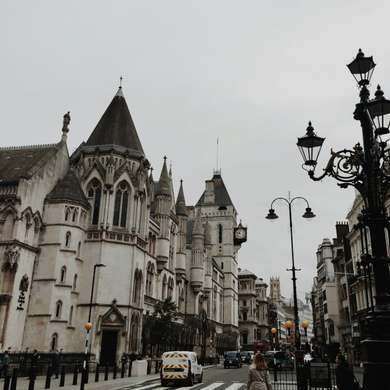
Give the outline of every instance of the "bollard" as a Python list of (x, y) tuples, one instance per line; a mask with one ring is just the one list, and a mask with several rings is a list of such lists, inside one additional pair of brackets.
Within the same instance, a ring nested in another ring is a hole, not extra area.
[(11, 382), (11, 386), (10, 389), (12, 390), (16, 390), (17, 386), (17, 370), (18, 369), (14, 368), (12, 374)]
[(158, 360), (156, 358), (155, 363), (155, 374), (157, 374), (159, 370), (158, 364)]
[(117, 367), (116, 363), (114, 363), (113, 370), (113, 379), (116, 379), (117, 375)]
[(10, 378), (8, 374), (6, 373), (5, 372), (4, 383), (3, 390), (9, 390), (10, 380)]
[(121, 371), (121, 378), (124, 378), (125, 372), (125, 367), (126, 363), (124, 362), (122, 362)]
[(151, 361), (149, 360), (147, 360), (147, 375), (150, 375), (151, 373)]
[(131, 377), (132, 365), (132, 360), (129, 361), (128, 373), (128, 377)]
[(61, 367), (60, 380), (59, 387), (64, 387), (65, 383), (65, 366), (63, 366)]
[(84, 390), (85, 380), (85, 371), (84, 367), (82, 367), (81, 374), (80, 386), (80, 390)]
[(50, 389), (51, 381), (52, 371), (52, 367), (49, 365), (47, 368), (46, 378), (45, 383), (45, 389)]
[(89, 380), (89, 362), (87, 362), (85, 373), (85, 384), (88, 384)]
[(108, 375), (109, 369), (108, 371), (108, 366), (106, 363), (105, 369), (105, 373), (104, 380), (107, 381), (108, 379)]
[(34, 390), (35, 384), (35, 376), (32, 376), (29, 381), (28, 390)]
[(78, 368), (76, 364), (74, 367), (73, 376), (72, 386), (73, 385), (77, 385), (78, 373)]
[(96, 364), (95, 375), (95, 382), (99, 382), (99, 368), (100, 370), (99, 364)]

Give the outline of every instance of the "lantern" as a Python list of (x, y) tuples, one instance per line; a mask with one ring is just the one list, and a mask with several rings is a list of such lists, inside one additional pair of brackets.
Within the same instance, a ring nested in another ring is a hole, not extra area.
[(364, 87), (362, 86), (368, 85), (372, 76), (374, 69), (376, 65), (373, 60), (373, 57), (365, 57), (361, 49), (359, 47), (358, 53), (353, 61), (349, 64), (347, 66), (353, 76), (357, 82), (359, 86)]
[(304, 165), (308, 166), (313, 171), (315, 167), (325, 138), (320, 137), (316, 135), (310, 121), (306, 130), (306, 135), (302, 137), (298, 138), (297, 146), (301, 154), (304, 161)]
[(370, 101), (368, 104), (368, 110), (370, 114), (373, 124), (375, 128), (375, 133), (378, 137), (378, 135), (384, 135), (390, 133), (389, 129), (390, 121), (389, 122), (386, 116), (390, 113), (390, 100), (386, 99), (382, 90), (378, 84), (377, 89), (375, 95), (375, 99)]

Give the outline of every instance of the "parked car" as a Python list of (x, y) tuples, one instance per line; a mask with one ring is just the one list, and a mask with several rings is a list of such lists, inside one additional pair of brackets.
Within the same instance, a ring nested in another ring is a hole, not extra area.
[(233, 367), (241, 368), (242, 364), (241, 359), (241, 355), (239, 351), (229, 351), (224, 353), (224, 368)]
[(243, 363), (250, 364), (252, 362), (254, 354), (252, 351), (241, 351), (241, 362)]
[(191, 386), (196, 382), (201, 383), (203, 379), (203, 368), (198, 362), (196, 353), (189, 351), (171, 351), (163, 353), (162, 358), (162, 363), (160, 372), (161, 386), (166, 386), (170, 383), (184, 383), (189, 386)]
[(287, 352), (283, 351), (267, 351), (264, 355), (265, 359), (267, 363), (270, 368), (293, 368), (294, 364), (294, 360), (293, 359)]

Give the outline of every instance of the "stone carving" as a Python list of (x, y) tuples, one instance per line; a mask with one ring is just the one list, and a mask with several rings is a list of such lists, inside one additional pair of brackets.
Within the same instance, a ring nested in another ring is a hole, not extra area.
[(5, 251), (4, 254), (4, 262), (2, 268), (3, 272), (4, 271), (16, 272), (18, 267), (18, 262), (20, 255), (19, 248), (15, 245), (11, 245), (13, 246), (7, 246)]
[(69, 126), (71, 119), (69, 110), (63, 117), (63, 126), (62, 130), (64, 133), (68, 133), (69, 131)]
[(18, 303), (17, 310), (24, 310), (25, 296), (25, 292), (27, 292), (29, 285), (29, 279), (26, 273), (22, 278), (20, 282), (19, 287), (20, 293), (18, 299)]

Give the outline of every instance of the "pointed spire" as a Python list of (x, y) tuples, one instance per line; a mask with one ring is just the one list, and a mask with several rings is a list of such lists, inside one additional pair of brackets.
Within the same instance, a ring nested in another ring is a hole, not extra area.
[(171, 193), (172, 203), (172, 208), (174, 212), (175, 206), (175, 199), (174, 190), (172, 174), (172, 162), (170, 162), (169, 171), (168, 176), (169, 174), (170, 195)]
[(183, 180), (180, 180), (180, 186), (178, 195), (176, 203), (176, 215), (185, 216), (187, 216), (187, 213), (185, 200), (183, 186)]
[(200, 211), (198, 210), (194, 223), (193, 228), (192, 235), (199, 235), (204, 236), (204, 230), (202, 222), (200, 215)]
[(168, 173), (166, 162), (167, 158), (168, 157), (164, 156), (164, 161), (159, 181), (158, 185), (157, 194), (166, 195), (171, 196), (170, 187), (170, 179)]
[(102, 146), (106, 145), (115, 146), (128, 149), (131, 155), (138, 157), (144, 156), (144, 152), (128, 107), (122, 91), (122, 86), (119, 86), (118, 90), (114, 97), (85, 144), (87, 146)]

